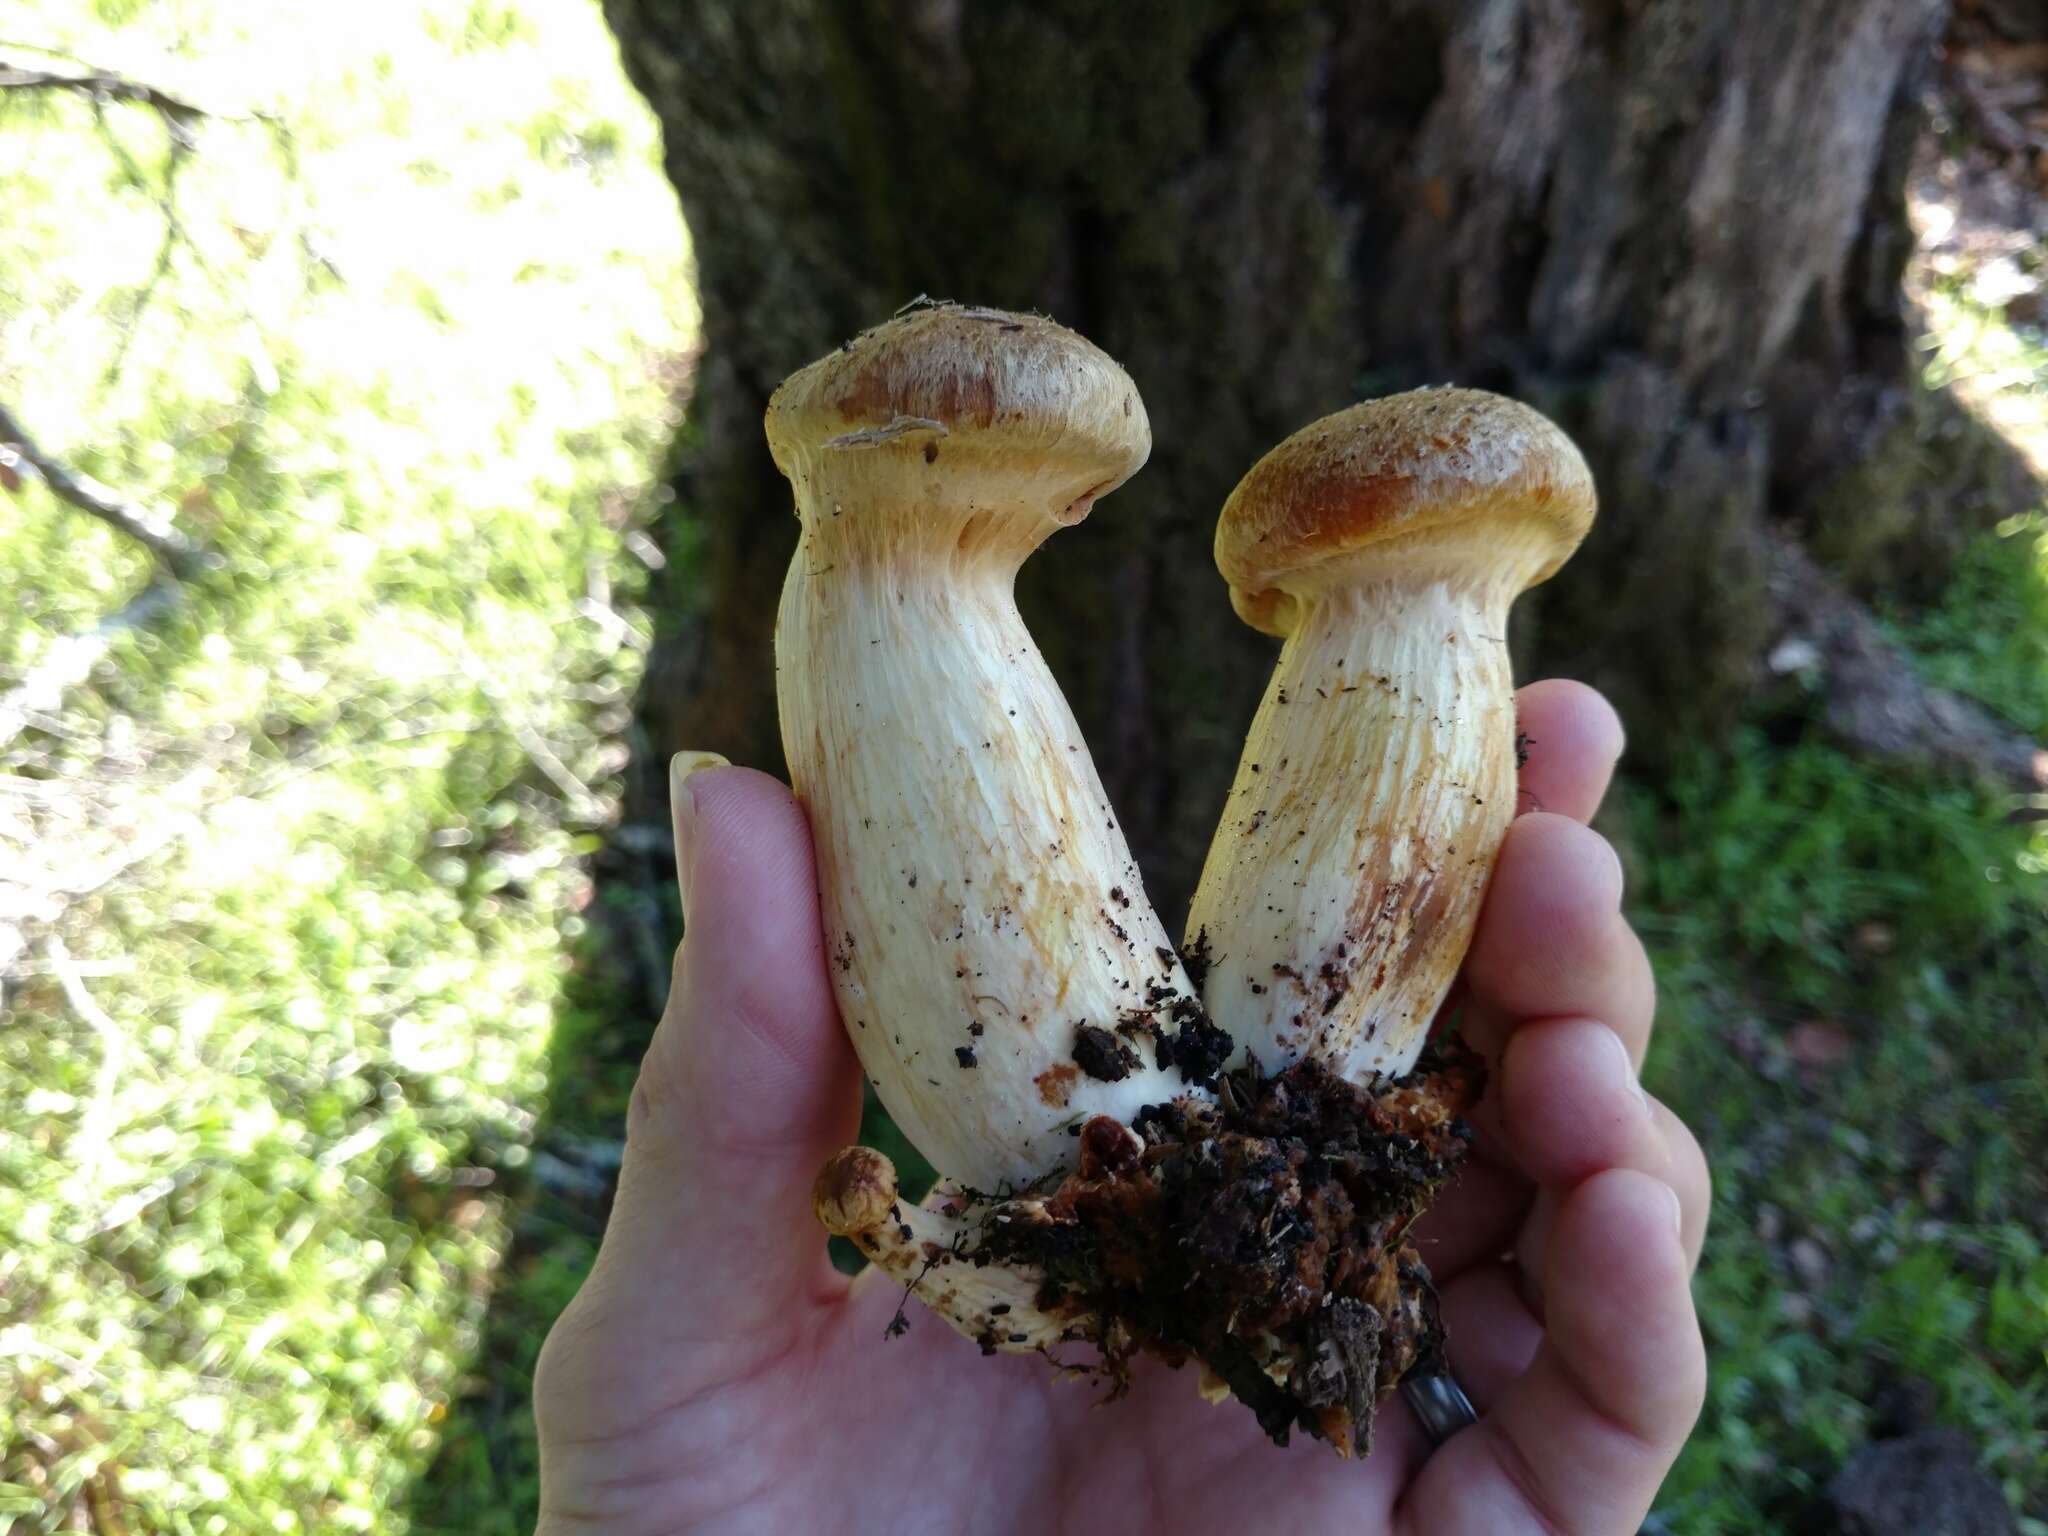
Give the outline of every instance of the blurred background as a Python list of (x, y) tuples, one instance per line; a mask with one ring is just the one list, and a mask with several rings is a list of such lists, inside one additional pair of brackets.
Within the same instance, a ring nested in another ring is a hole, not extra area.
[(1602, 524), (1577, 562), (1517, 612), (1518, 666), (1598, 682), (1623, 706), (1631, 752), (1600, 826), (1621, 848), (1664, 995), (1648, 1083), (1693, 1123), (1716, 1165), (1716, 1217), (1698, 1287), (1714, 1372), (1706, 1415), (1649, 1528), (1670, 1533), (1909, 1530), (2048, 1532), (2048, 740), (2048, 4), (2041, 0), (1455, 0), (1139, 0), (1106, 14), (1075, 0), (0, 0), (0, 1532), (529, 1531), (535, 1506), (531, 1364), (601, 1235), (634, 1066), (661, 1003), (678, 925), (662, 788), (667, 754), (694, 747), (777, 768), (769, 631), (795, 524), (758, 426), (783, 374), (921, 294), (1050, 311), (1127, 362), (1159, 442), (1147, 472), (1027, 565), (1021, 598), (1082, 720), (1162, 912), (1177, 923), (1273, 651), (1234, 621), (1206, 548), (1216, 506), (1258, 453), (1310, 418), (1368, 394), (1450, 379), (1517, 393), (1569, 426), (1602, 480)]

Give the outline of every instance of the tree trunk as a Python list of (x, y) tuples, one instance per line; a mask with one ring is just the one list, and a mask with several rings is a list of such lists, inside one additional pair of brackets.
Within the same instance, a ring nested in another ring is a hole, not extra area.
[(1518, 628), (1521, 661), (1595, 680), (1621, 702), (1639, 748), (1666, 745), (1727, 720), (1780, 621), (1771, 552), (1795, 537), (1850, 585), (1937, 567), (1960, 526), (1949, 496), (1905, 495), (1884, 466), (1928, 459), (1925, 406), (1910, 385), (1899, 278), (1910, 246), (1902, 187), (1945, 0), (1367, 0), (1129, 0), (1113, 8), (1067, 0), (606, 0), (628, 69), (658, 110), (700, 268), (705, 348), (673, 536), (683, 585), (646, 694), (656, 745), (713, 747), (766, 767), (777, 763), (770, 641), (777, 590), (798, 529), (759, 428), (768, 394), (786, 373), (920, 293), (1052, 313), (1127, 364), (1150, 410), (1157, 442), (1150, 468), (1027, 563), (1019, 596), (1076, 710), (1164, 913), (1183, 908), (1274, 650), (1234, 619), (1208, 550), (1216, 509), (1244, 469), (1293, 428), (1366, 394), (1451, 379), (1521, 395), (1559, 418), (1586, 448), (1604, 493), (1598, 532)]

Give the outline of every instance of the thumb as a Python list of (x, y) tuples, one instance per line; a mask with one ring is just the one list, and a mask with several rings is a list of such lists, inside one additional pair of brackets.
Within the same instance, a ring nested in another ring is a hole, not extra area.
[(625, 1163), (599, 1266), (606, 1284), (639, 1301), (650, 1327), (664, 1314), (698, 1337), (736, 1338), (791, 1317), (791, 1304), (833, 1283), (822, 1234), (810, 1210), (809, 1187), (826, 1158), (858, 1134), (859, 1074), (834, 1004), (827, 968), (807, 817), (787, 788), (764, 774), (727, 765), (710, 754), (688, 754), (672, 764), (671, 790), (686, 927), (668, 1005), (648, 1049), (630, 1105)]

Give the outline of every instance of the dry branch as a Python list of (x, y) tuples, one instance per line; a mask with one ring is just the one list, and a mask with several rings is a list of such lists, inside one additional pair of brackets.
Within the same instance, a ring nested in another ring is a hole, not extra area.
[(182, 129), (215, 114), (159, 88), (109, 70), (88, 67), (76, 70), (56, 70), (14, 65), (0, 60), (0, 91), (50, 90), (74, 92), (96, 102), (121, 101), (147, 106), (160, 114), (168, 122)]
[(0, 451), (33, 469), (56, 498), (105, 522), (149, 548), (170, 572), (179, 578), (189, 578), (204, 568), (207, 560), (200, 548), (169, 521), (121, 498), (110, 489), (74, 471), (39, 448), (5, 404), (0, 404)]
[(35, 717), (55, 711), (69, 689), (81, 684), (122, 635), (146, 626), (174, 608), (183, 596), (181, 583), (218, 563), (217, 559), (175, 527), (168, 517), (152, 514), (90, 478), (76, 472), (38, 446), (4, 404), (0, 406), (0, 466), (27, 465), (58, 499), (103, 521), (150, 549), (160, 566), (156, 578), (123, 606), (86, 630), (57, 640), (46, 657), (17, 686), (0, 696), (0, 749), (8, 746)]

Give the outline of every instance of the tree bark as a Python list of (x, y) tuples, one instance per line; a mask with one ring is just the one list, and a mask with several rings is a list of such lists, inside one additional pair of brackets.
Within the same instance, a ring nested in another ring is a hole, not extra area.
[[(658, 111), (700, 269), (705, 345), (672, 536), (680, 585), (646, 691), (657, 746), (709, 746), (766, 767), (777, 765), (770, 641), (776, 593), (798, 528), (760, 436), (766, 398), (784, 374), (920, 293), (1052, 313), (1126, 363), (1149, 406), (1157, 445), (1148, 470), (1026, 565), (1019, 598), (1083, 725), (1162, 910), (1182, 910), (1274, 650), (1235, 620), (1208, 554), (1215, 511), (1244, 469), (1288, 431), (1366, 394), (1452, 379), (1520, 395), (1554, 414), (1585, 447), (1603, 489), (1603, 515), (1590, 545), (1517, 624), (1520, 659), (1606, 686), (1650, 752), (1726, 721), (1780, 621), (1772, 541), (1798, 538), (1850, 586), (1937, 567), (1965, 524), (1952, 495), (1911, 497), (1873, 466), (1924, 460), (1933, 408), (1912, 389), (1899, 278), (1910, 247), (1902, 189), (1945, 0), (1365, 0), (1129, 0), (1115, 8), (1058, 0), (606, 0), (628, 70)], [(1945, 449), (1953, 483), (1973, 484), (1974, 460)]]

